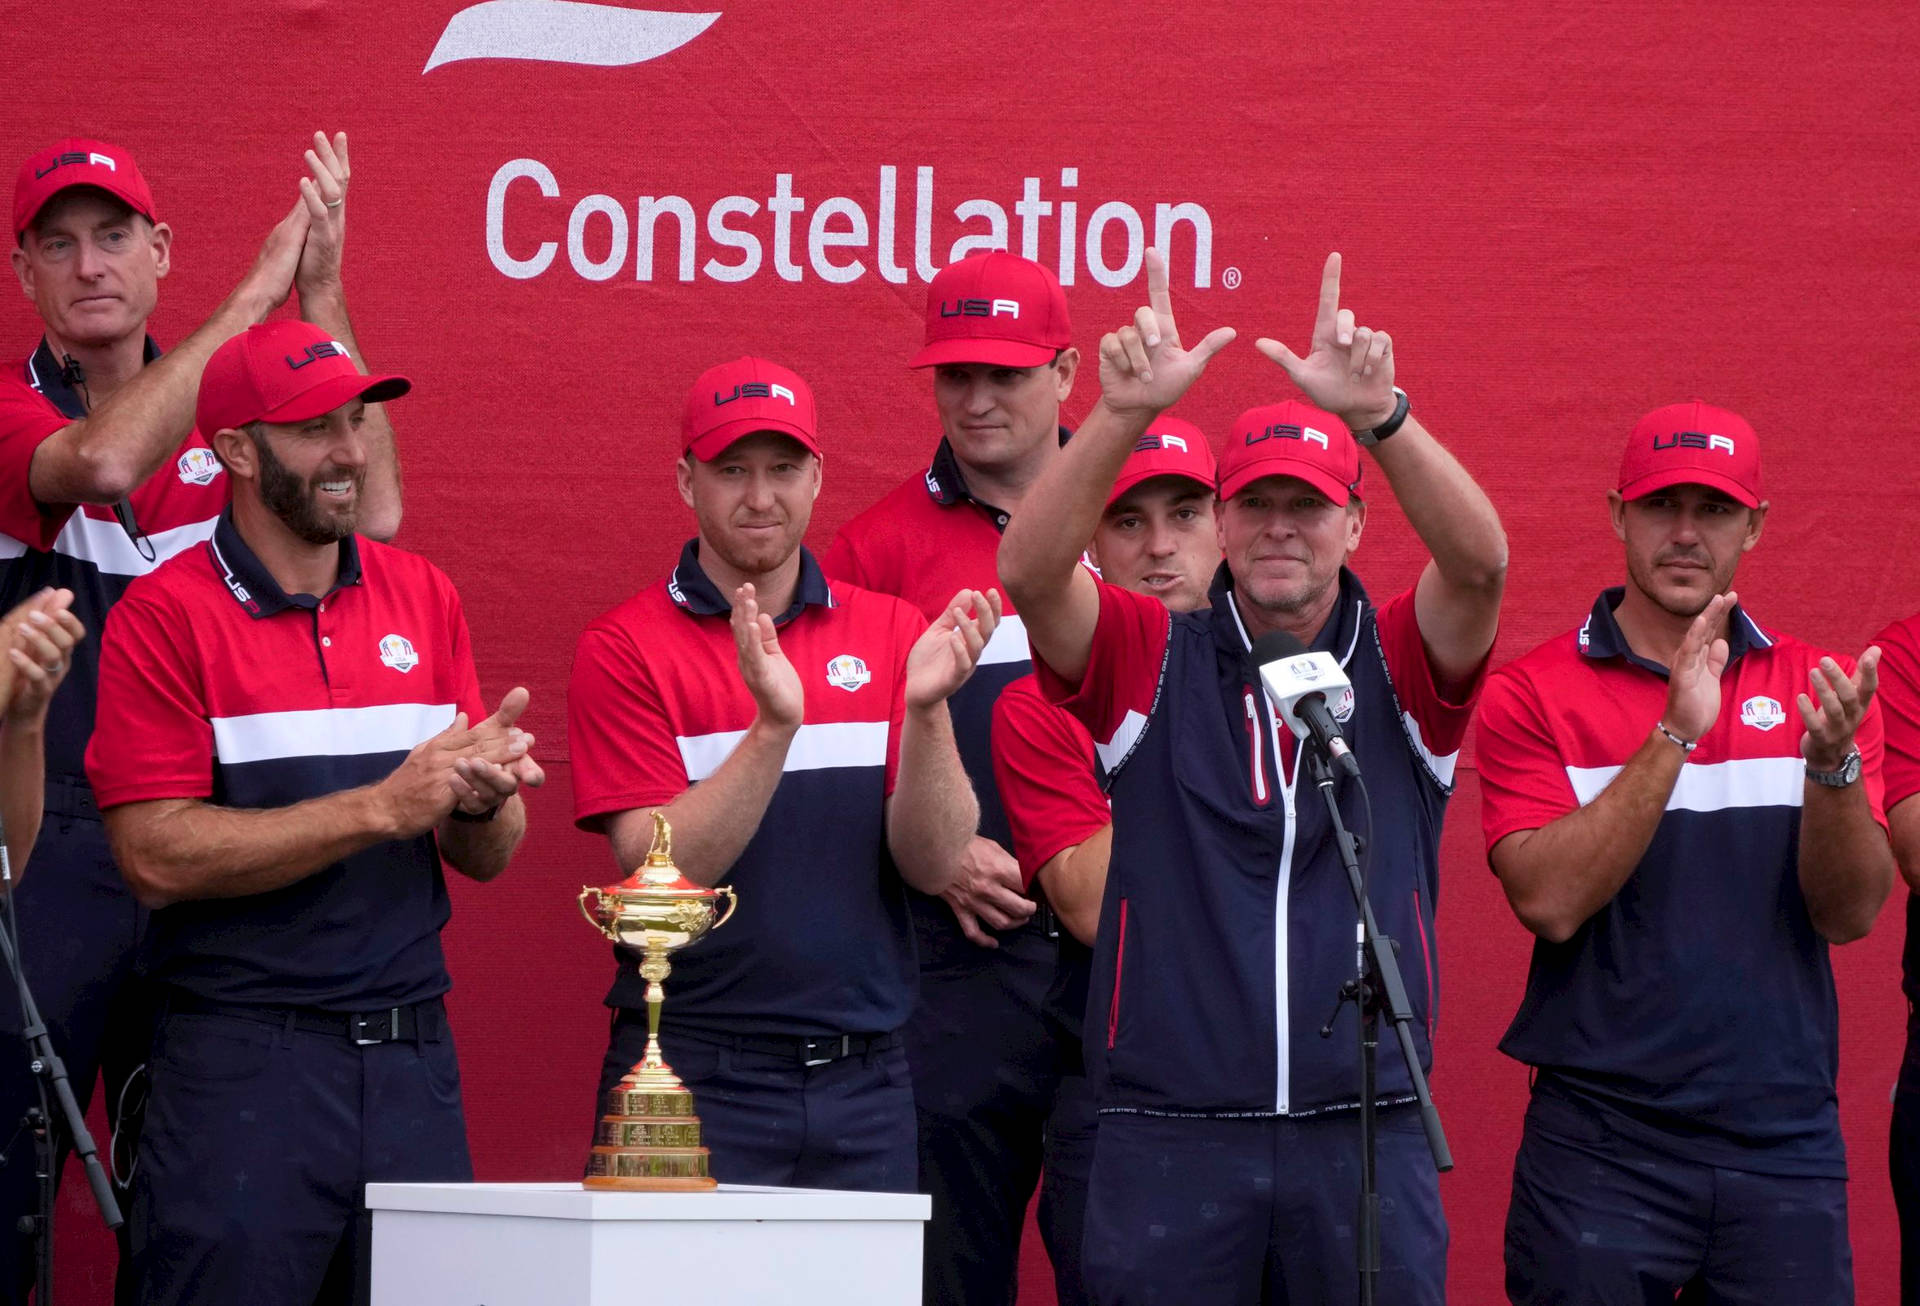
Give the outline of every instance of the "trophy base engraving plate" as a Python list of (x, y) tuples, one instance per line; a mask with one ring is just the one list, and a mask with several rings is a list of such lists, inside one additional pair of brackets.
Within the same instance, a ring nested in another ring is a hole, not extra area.
[(707, 1174), (709, 1152), (705, 1147), (627, 1147), (595, 1146), (590, 1155), (587, 1176), (582, 1183), (586, 1188), (638, 1191), (697, 1191), (717, 1188), (717, 1181)]

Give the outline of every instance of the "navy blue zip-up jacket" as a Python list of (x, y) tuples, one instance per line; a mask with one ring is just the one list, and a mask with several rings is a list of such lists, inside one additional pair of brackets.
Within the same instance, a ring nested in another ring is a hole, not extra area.
[[(1326, 814), (1295, 740), (1276, 716), (1247, 660), (1248, 640), (1222, 570), (1209, 611), (1171, 615), (1159, 602), (1104, 584), (1089, 666), (1077, 687), (1040, 668), (1047, 693), (1086, 722), (1110, 778), (1115, 837), (1088, 1001), (1087, 1056), (1103, 1110), (1211, 1116), (1304, 1115), (1358, 1104), (1352, 1008), (1344, 1009), (1331, 1040), (1318, 1035), (1355, 963), (1356, 910)], [(1455, 702), (1436, 688), (1415, 621), (1411, 590), (1376, 610), (1353, 573), (1343, 570), (1336, 607), (1312, 646), (1339, 659), (1354, 688), (1334, 709), (1363, 770), (1373, 812), (1369, 842), (1371, 895), (1382, 929), (1398, 941), (1423, 1065), (1429, 1062), (1437, 991), (1433, 926), (1440, 830), (1458, 752), (1485, 667)], [(1390, 1044), (1380, 1058), (1379, 1101), (1410, 1098), (1410, 1076)], [(1345, 781), (1338, 791), (1344, 821), (1358, 833), (1370, 832), (1359, 793)]]

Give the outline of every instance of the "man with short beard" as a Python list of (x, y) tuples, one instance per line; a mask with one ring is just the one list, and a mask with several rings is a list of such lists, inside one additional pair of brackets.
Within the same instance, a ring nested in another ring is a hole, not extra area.
[[(954, 742), (947, 701), (971, 674), (999, 616), (998, 594), (961, 588), (931, 623), (907, 603), (827, 578), (802, 542), (822, 480), (821, 446), (810, 387), (791, 370), (750, 356), (707, 370), (687, 394), (675, 480), (698, 528), (669, 576), (592, 622), (578, 644), (568, 697), (576, 824), (606, 835), (623, 876), (647, 855), (656, 812), (671, 824), (675, 863), (690, 881), (736, 887), (738, 905), (725, 926), (674, 956), (672, 983), (659, 1025), (662, 1051), (695, 1096), (714, 1178), (726, 1183), (906, 1192), (916, 1187), (914, 1097), (899, 1031), (913, 1003), (915, 972), (906, 891), (936, 894), (946, 887), (979, 814)], [(647, 1040), (646, 987), (631, 950), (616, 949), (620, 969), (605, 1002), (616, 1011), (601, 1075), (599, 1101), (641, 1057)]]
[(1488, 857), (1518, 918), (1536, 937), (1525, 995), (1501, 1048), (1535, 1069), (1506, 1228), (1507, 1295), (1516, 1303), (1773, 1302), (1834, 1306), (1854, 1300), (1837, 1095), (1838, 1021), (1829, 947), (1865, 936), (1894, 881), (1879, 774), (1883, 732), (1873, 700), (1879, 649), (1867, 648), (1854, 666), (1759, 624), (1731, 589), (1741, 557), (1759, 543), (1765, 515), (1757, 435), (1739, 415), (1696, 401), (1655, 409), (1632, 429), (1609, 500), (1612, 528), (1625, 547), (1626, 585), (1602, 593), (1579, 628), (1550, 640), (1491, 676), (1481, 707), (1478, 747)]
[[(342, 277), (348, 162), (346, 136), (314, 135), (294, 206), (268, 236), (252, 266), (200, 327), (163, 353), (147, 329), (171, 261), (172, 232), (135, 160), (124, 148), (96, 140), (64, 140), (34, 154), (20, 168), (13, 196), (14, 271), (44, 324), (44, 337), (25, 360), (0, 369), (0, 610), (46, 587), (71, 590), (75, 617), (96, 632), (129, 582), (208, 538), (229, 496), (228, 478), (193, 415), (201, 370), (214, 349), (298, 292), (300, 314), (354, 349)], [(145, 917), (114, 867), (82, 759), (92, 728), (100, 642), (77, 646), (72, 671), (48, 706), (44, 826), (34, 857), (39, 873), (16, 894), (26, 975), (84, 1109), (102, 1079), (118, 1178), (131, 1163), (151, 1017), (144, 987), (135, 980), (135, 956)], [(34, 1275), (33, 1242), (15, 1231), (37, 1204), (30, 1142), (22, 1134), (0, 1169), (0, 1301), (24, 1301)], [(390, 539), (400, 521), (399, 471), (390, 428), (377, 404), (367, 418), (370, 463), (361, 526), (373, 538)], [(15, 1036), (0, 1057), (0, 1139), (11, 1138), (38, 1094)], [(0, 984), (0, 1029), (18, 1034), (20, 1017), (11, 986)]]
[(544, 778), (515, 724), (528, 695), (515, 688), (484, 721), (466, 625), (453, 585), (427, 561), (356, 534), (371, 460), (368, 407), (406, 393), (405, 378), (362, 374), (344, 344), (304, 321), (279, 321), (235, 336), (210, 357), (196, 412), (235, 488), (211, 538), (133, 582), (107, 619), (96, 728), (86, 758), (118, 866), (152, 916), (144, 953), (160, 1005), (129, 1225), (140, 1302), (301, 1306), (350, 1301), (367, 1260), (362, 1195), (367, 1182), (471, 1180), (456, 1058), (442, 998), (450, 984), (438, 936), (451, 911), (441, 863), (482, 882), (502, 872), (525, 827), (520, 789)]

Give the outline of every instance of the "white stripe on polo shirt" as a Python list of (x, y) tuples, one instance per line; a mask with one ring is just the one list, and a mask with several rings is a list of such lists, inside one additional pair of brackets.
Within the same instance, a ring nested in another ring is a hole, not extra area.
[(217, 763), (228, 765), (306, 757), (339, 757), (406, 751), (450, 726), (457, 711), (454, 704), (403, 703), (362, 707), (272, 712), (211, 719)]
[(141, 576), (181, 551), (211, 537), (218, 520), (217, 514), (204, 520), (147, 534), (155, 559), (150, 563), (117, 520), (93, 518), (76, 509), (51, 546), (53, 552), (91, 563), (103, 573), (121, 576)]
[(1129, 755), (1148, 724), (1148, 718), (1137, 710), (1129, 709), (1111, 739), (1103, 743), (1096, 741), (1096, 753), (1103, 768), (1110, 773), (1116, 771)]
[(991, 638), (979, 657), (977, 665), (981, 666), (1031, 661), (1031, 652), (1023, 621), (1018, 615), (1008, 614), (1001, 618)]
[[(1801, 807), (1806, 766), (1799, 756), (1728, 760), (1720, 763), (1684, 764), (1665, 809), (1704, 812), (1757, 807)], [(1589, 804), (1624, 768), (1619, 766), (1586, 768), (1570, 767), (1565, 769), (1580, 806)]]
[[(890, 722), (884, 721), (801, 725), (788, 748), (782, 772), (885, 765)], [(711, 777), (747, 732), (742, 730), (676, 737), (690, 783), (697, 783)]]

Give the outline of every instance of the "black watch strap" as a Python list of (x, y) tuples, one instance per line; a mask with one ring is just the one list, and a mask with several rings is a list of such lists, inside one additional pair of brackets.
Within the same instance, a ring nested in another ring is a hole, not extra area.
[(1393, 392), (1397, 398), (1393, 413), (1377, 427), (1353, 431), (1356, 441), (1363, 446), (1371, 447), (1397, 433), (1410, 413), (1410, 401), (1405, 391), (1395, 386)]

